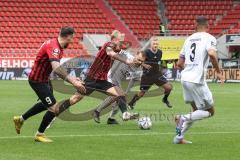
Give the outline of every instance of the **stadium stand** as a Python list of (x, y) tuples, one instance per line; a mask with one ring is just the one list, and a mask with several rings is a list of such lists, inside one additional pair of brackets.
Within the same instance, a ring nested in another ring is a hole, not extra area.
[(169, 21), (168, 25), (168, 29), (171, 30), (194, 30), (194, 20), (196, 16), (203, 15), (207, 17), (208, 17), (211, 26), (213, 25), (210, 32), (211, 33), (215, 35), (219, 34), (225, 29), (229, 28), (228, 24), (232, 24), (234, 20), (230, 19), (226, 19), (225, 21), (225, 17), (224, 15), (223, 20), (218, 21), (218, 24), (214, 25), (218, 16), (222, 16), (227, 12), (231, 10), (233, 6), (233, 4), (231, 0), (221, 0), (203, 1), (199, 0), (195, 1), (191, 1), (169, 0), (164, 0), (164, 2), (167, 12), (166, 10), (166, 15)]
[[(221, 19), (217, 21), (216, 26), (215, 24), (212, 28), (212, 32), (215, 31), (217, 31), (214, 33), (221, 33), (225, 31), (227, 31), (229, 33), (238, 33), (240, 32), (235, 29), (239, 29), (239, 25), (238, 25), (240, 17), (240, 6), (237, 6), (232, 9), (227, 11), (225, 15), (224, 16), (223, 15)], [(231, 29), (232, 27), (233, 29), (233, 30)]]
[[(44, 41), (57, 36), (60, 27), (66, 25), (72, 25), (76, 30), (77, 34), (73, 45), (71, 45), (71, 51), (66, 52), (68, 57), (72, 57), (87, 52), (83, 45), (80, 41), (84, 33), (109, 33), (114, 29), (123, 28), (123, 26), (119, 26), (119, 22), (113, 21), (109, 15), (109, 10), (104, 9), (104, 5), (99, 2), (107, 2), (113, 11), (114, 15), (118, 16), (125, 27), (129, 30), (138, 43), (136, 36), (140, 40), (150, 38), (153, 32), (159, 29), (161, 19), (157, 13), (160, 13), (156, 0), (66, 0), (9, 0), (7, 1), (0, 1), (0, 44), (1, 48), (0, 53), (0, 57), (7, 57), (11, 56), (18, 57), (34, 57), (37, 50)], [(240, 5), (234, 4), (232, 0), (213, 0), (209, 1), (195, 0), (193, 1), (189, 0), (185, 1), (179, 0), (162, 0), (166, 11), (164, 15), (167, 19), (167, 24), (168, 28), (173, 35), (178, 35), (176, 31), (183, 33), (184, 31), (191, 32), (194, 30), (194, 19), (199, 15), (206, 15), (210, 20), (211, 28), (210, 33), (216, 36), (225, 33), (239, 33), (240, 27)]]
[(97, 0), (96, 3), (101, 10), (104, 11), (104, 12), (109, 20), (115, 25), (115, 29), (116, 29), (125, 34), (125, 39), (126, 41), (130, 41), (132, 43), (132, 47), (136, 48), (137, 47), (140, 45), (138, 40), (137, 38), (126, 25), (123, 21), (119, 19), (118, 15), (116, 15), (108, 4), (105, 0)]
[(153, 0), (107, 0), (112, 7), (125, 23), (141, 41), (141, 39), (149, 38), (154, 30), (158, 30), (161, 21), (159, 16), (157, 14), (157, 5), (155, 1)]
[[(71, 45), (71, 49), (83, 49), (83, 45), (78, 41), (81, 39), (84, 32), (93, 33), (109, 33), (115, 28), (106, 17), (106, 16), (97, 6), (94, 0), (77, 0), (79, 1), (71, 0), (66, 1), (64, 0), (10, 0), (6, 1), (0, 1), (0, 36), (5, 38), (1, 38), (0, 45), (3, 50), (4, 54), (12, 53), (11, 50), (14, 50), (13, 56), (26, 56), (30, 55), (35, 56), (31, 54), (36, 52), (36, 51), (44, 41), (50, 38), (56, 37), (59, 31), (59, 27), (66, 25), (70, 25), (74, 27), (77, 33), (75, 39), (74, 44)], [(14, 54), (19, 52), (23, 53), (22, 55)]]
[(223, 16), (222, 20), (218, 21), (218, 25), (223, 26), (221, 25), (225, 25), (227, 29), (228, 28), (230, 29), (226, 31), (228, 32), (227, 33), (233, 34), (238, 33), (240, 33), (240, 5), (236, 5), (238, 6), (235, 6), (235, 8), (227, 12), (228, 13), (224, 16)]

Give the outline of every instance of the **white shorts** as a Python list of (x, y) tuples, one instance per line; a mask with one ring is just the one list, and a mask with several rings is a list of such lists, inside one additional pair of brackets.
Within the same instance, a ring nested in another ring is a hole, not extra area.
[(188, 103), (194, 102), (196, 105), (197, 109), (202, 110), (206, 110), (213, 107), (214, 102), (213, 99), (212, 94), (207, 85), (207, 83), (203, 84), (192, 83), (190, 82), (182, 81), (183, 90), (184, 98), (185, 102)]

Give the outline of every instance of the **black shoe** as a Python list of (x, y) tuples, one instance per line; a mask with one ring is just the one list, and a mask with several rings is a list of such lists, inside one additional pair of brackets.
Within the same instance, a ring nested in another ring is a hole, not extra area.
[(96, 109), (93, 113), (93, 118), (96, 123), (100, 123), (100, 111), (99, 113)]
[(168, 108), (172, 108), (173, 107), (168, 100), (163, 98), (162, 100), (163, 104), (164, 102)]
[(107, 123), (108, 124), (119, 124), (117, 120), (112, 118), (108, 118)]

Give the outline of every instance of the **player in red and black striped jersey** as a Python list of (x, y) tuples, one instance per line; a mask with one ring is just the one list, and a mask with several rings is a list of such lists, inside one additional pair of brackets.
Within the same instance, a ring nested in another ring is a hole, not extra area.
[(49, 76), (52, 71), (52, 67), (51, 62), (54, 61), (60, 62), (61, 57), (62, 59), (63, 53), (63, 49), (60, 45), (57, 38), (46, 41), (42, 44), (35, 60), (34, 65), (31, 72), (29, 76), (29, 80), (31, 81), (40, 82), (48, 82), (49, 80)]
[[(123, 57), (118, 54), (121, 50), (121, 44), (124, 40), (124, 35), (120, 32), (116, 30), (111, 34), (111, 42), (109, 42), (105, 43), (96, 56), (95, 60), (91, 66), (87, 75), (87, 77), (85, 80), (86, 93), (84, 94), (80, 92), (77, 93), (71, 98), (75, 100), (74, 103), (78, 102), (82, 99), (83, 95), (89, 95), (95, 90), (116, 97), (109, 103), (114, 103), (112, 102), (116, 101), (120, 109), (123, 114), (122, 115), (123, 120), (128, 120), (133, 118), (137, 118), (138, 114), (131, 114), (127, 112), (127, 108), (125, 96), (125, 92), (120, 88), (116, 86), (108, 81), (107, 75), (111, 67), (114, 60), (117, 60), (129, 65), (141, 64), (143, 62), (141, 62), (136, 59), (132, 60), (123, 58)], [(99, 112), (95, 111), (93, 115), (95, 118), (100, 116)]]
[(60, 60), (63, 54), (63, 50), (68, 47), (69, 44), (72, 43), (74, 35), (74, 28), (67, 26), (66, 27), (62, 27), (58, 38), (52, 39), (47, 41), (42, 44), (38, 53), (33, 67), (31, 72), (29, 76), (29, 83), (31, 87), (35, 92), (41, 101), (36, 104), (25, 113), (21, 116), (15, 116), (14, 119), (15, 127), (18, 134), (20, 134), (20, 130), (22, 126), (24, 121), (33, 116), (43, 111), (48, 110), (44, 116), (37, 133), (35, 137), (35, 141), (46, 142), (51, 142), (51, 140), (47, 138), (44, 134), (44, 132), (47, 127), (54, 118), (71, 105), (70, 99), (60, 102), (62, 103), (57, 103), (52, 91), (51, 85), (49, 83), (49, 77), (51, 72), (54, 71), (58, 76), (72, 84), (76, 88), (82, 92), (85, 92), (85, 88), (82, 81), (77, 78), (69, 76), (65, 69), (60, 66)]

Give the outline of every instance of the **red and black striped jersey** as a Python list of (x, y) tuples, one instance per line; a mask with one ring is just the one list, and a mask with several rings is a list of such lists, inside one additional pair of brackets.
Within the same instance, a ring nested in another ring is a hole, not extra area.
[(116, 49), (116, 45), (111, 42), (106, 42), (108, 43), (105, 43), (97, 54), (95, 59), (89, 70), (88, 74), (87, 75), (89, 78), (97, 80), (107, 80), (108, 78), (108, 76), (107, 76), (110, 69), (114, 60), (113, 60), (111, 56), (107, 55), (106, 48), (109, 47), (113, 49), (114, 51), (115, 52), (117, 53), (121, 50)]
[(59, 63), (63, 55), (63, 50), (60, 45), (57, 39), (57, 38), (49, 40), (45, 42), (44, 42), (40, 48), (35, 60), (34, 65), (32, 68), (32, 70), (29, 76), (29, 80), (31, 81), (42, 82), (47, 82), (49, 81), (49, 77), (52, 71), (52, 69), (51, 62), (54, 61), (59, 61)]

